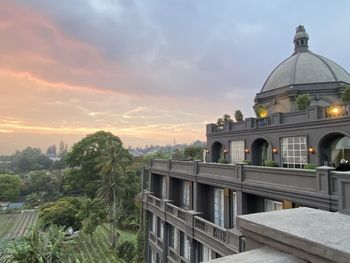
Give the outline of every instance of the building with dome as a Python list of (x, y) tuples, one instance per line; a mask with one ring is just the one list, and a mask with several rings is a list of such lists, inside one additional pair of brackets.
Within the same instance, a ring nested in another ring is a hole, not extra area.
[[(239, 122), (227, 121), (222, 125), (208, 124), (206, 128), (207, 148), (205, 161), (152, 160), (150, 167), (144, 169), (143, 180), (143, 209), (145, 216), (147, 240), (146, 244), (147, 262), (167, 262), (196, 263), (250, 250), (258, 246), (260, 242), (248, 242), (246, 229), (243, 234), (237, 226), (236, 216), (270, 211), (301, 207), (308, 207), (321, 210), (350, 213), (350, 173), (334, 171), (341, 159), (350, 159), (350, 109), (349, 104), (342, 95), (350, 83), (350, 76), (348, 72), (330, 59), (309, 51), (309, 36), (303, 26), (298, 26), (294, 38), (294, 52), (270, 73), (253, 103), (258, 117), (251, 117)], [(311, 262), (329, 262), (316, 257), (316, 261), (305, 258)]]

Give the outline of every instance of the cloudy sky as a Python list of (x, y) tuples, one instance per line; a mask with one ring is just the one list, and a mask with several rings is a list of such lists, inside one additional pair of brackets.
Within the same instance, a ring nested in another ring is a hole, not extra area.
[(333, 59), (349, 71), (350, 67), (350, 44), (349, 25), (350, 3), (346, 1), (292, 1), (173, 0), (62, 0), (58, 1), (36, 0), (0, 0), (0, 154), (11, 153), (28, 145), (40, 147), (45, 150), (49, 144), (57, 144), (61, 139), (71, 145), (85, 135), (102, 129), (110, 131), (121, 137), (125, 145), (140, 146), (152, 144), (168, 144), (174, 142), (191, 142), (197, 139), (205, 140), (205, 125), (225, 113), (233, 114), (236, 109), (241, 109), (246, 117), (252, 115), (253, 97), (260, 89), (270, 71), (283, 59), (292, 53), (295, 27), (299, 24), (304, 24), (310, 36), (309, 43), (312, 51)]

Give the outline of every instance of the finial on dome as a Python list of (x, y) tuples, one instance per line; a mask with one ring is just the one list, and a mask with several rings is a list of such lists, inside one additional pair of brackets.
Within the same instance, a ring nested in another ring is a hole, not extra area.
[(303, 25), (299, 25), (296, 29), (296, 33), (294, 39), (294, 53), (303, 52), (309, 51), (308, 50), (308, 45), (309, 35), (306, 33), (305, 28)]

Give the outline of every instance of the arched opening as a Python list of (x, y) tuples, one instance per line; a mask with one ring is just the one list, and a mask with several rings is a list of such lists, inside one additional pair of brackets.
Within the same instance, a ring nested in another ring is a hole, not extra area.
[(260, 139), (255, 140), (252, 145), (252, 165), (261, 166), (263, 166), (265, 161), (268, 160), (272, 160), (272, 151), (270, 143), (266, 140), (262, 138), (258, 138)]
[(224, 153), (223, 146), (220, 142), (216, 142), (212, 144), (212, 150), (211, 148), (212, 155), (211, 153), (212, 157), (212, 162), (216, 162), (216, 163), (218, 162), (220, 158), (224, 158)]
[(342, 133), (338, 132), (334, 132), (336, 133), (331, 133), (325, 136), (320, 140), (319, 147), (319, 153), (320, 165), (337, 166), (340, 162), (341, 158), (342, 159), (350, 160), (350, 138)]

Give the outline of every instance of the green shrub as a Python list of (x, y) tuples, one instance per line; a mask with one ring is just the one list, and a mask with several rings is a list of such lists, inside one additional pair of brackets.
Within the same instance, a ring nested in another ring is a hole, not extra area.
[(304, 169), (315, 170), (317, 166), (316, 164), (308, 163), (302, 168)]
[(75, 205), (71, 203), (67, 200), (60, 200), (56, 202), (42, 208), (41, 209), (39, 216), (45, 226), (53, 225), (63, 226), (67, 228), (71, 227), (75, 230), (80, 229), (82, 225), (81, 222), (81, 218), (79, 218), (78, 213), (79, 212)]
[(296, 105), (298, 110), (304, 110), (308, 108), (310, 106), (311, 102), (310, 96), (307, 94), (301, 94), (297, 96), (296, 101)]
[(130, 241), (126, 240), (117, 246), (116, 251), (118, 257), (128, 263), (133, 262), (133, 260), (135, 257), (136, 253), (136, 249), (134, 243)]
[(241, 111), (240, 110), (236, 110), (234, 116), (236, 121), (238, 122), (243, 121), (243, 115)]
[(251, 165), (251, 161), (247, 160), (244, 160), (241, 162), (247, 165)]
[(217, 161), (219, 162), (217, 163), (226, 164), (230, 162), (226, 160), (227, 159), (221, 158)]
[(264, 166), (269, 167), (278, 167), (278, 163), (276, 161), (272, 160), (265, 160), (264, 162)]
[(348, 86), (342, 91), (341, 96), (342, 103), (343, 102), (350, 102), (350, 86)]

